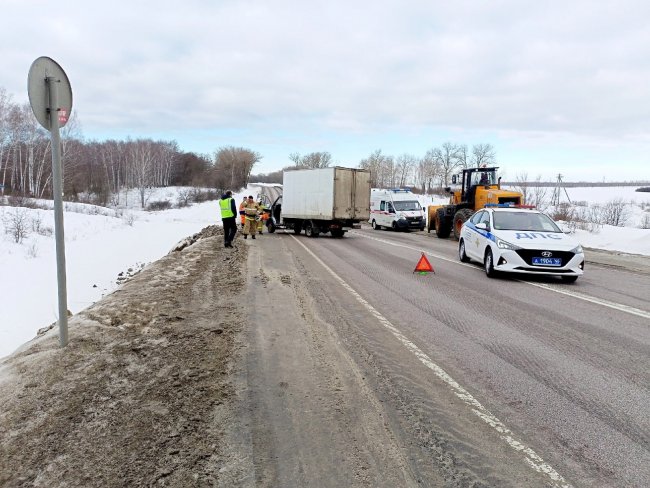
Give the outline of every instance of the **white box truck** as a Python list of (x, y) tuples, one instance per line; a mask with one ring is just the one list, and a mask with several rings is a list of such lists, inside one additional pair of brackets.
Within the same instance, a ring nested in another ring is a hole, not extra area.
[(361, 222), (368, 219), (370, 214), (370, 170), (339, 167), (287, 171), (283, 172), (283, 194), (271, 205), (271, 215), (267, 222), (268, 231), (272, 233), (278, 228), (292, 229), (298, 235), (304, 229), (307, 236), (316, 238), (319, 234), (329, 232), (332, 237), (343, 237), (345, 232), (352, 228), (360, 228)]
[(409, 189), (396, 188), (394, 189), (372, 189), (371, 196), (371, 205), (369, 222), (374, 229), (389, 228), (396, 230), (424, 230), (426, 223), (425, 210), (421, 205), (416, 195), (412, 193)]

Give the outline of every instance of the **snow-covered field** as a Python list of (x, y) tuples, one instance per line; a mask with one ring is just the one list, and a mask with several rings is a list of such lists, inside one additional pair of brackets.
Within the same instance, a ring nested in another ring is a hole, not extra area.
[[(68, 307), (74, 315), (116, 288), (119, 273), (126, 274), (162, 257), (180, 240), (199, 231), (207, 225), (221, 223), (217, 200), (181, 208), (149, 213), (140, 209), (134, 192), (130, 193), (129, 202), (133, 207), (115, 210), (90, 205), (66, 203), (65, 224)], [(0, 254), (0, 357), (4, 356), (35, 336), (37, 330), (57, 321), (57, 289), (52, 210), (18, 208), (5, 206), (0, 210)], [(619, 197), (629, 203), (630, 215), (626, 227), (604, 226), (594, 233), (579, 230), (575, 233), (584, 246), (639, 254), (650, 255), (650, 229), (639, 229), (645, 215), (650, 214), (650, 193), (635, 192), (635, 187), (616, 187), (612, 188), (567, 188), (571, 201), (585, 201), (591, 204), (604, 204)], [(174, 204), (178, 189), (166, 187), (149, 196), (149, 201), (171, 200)], [(26, 234), (20, 243), (15, 242), (16, 222), (21, 220)], [(423, 205), (445, 203), (446, 199), (421, 197)], [(257, 195), (257, 188), (252, 188), (235, 195), (238, 204), (245, 194)], [(39, 201), (38, 203), (51, 208), (51, 202)]]

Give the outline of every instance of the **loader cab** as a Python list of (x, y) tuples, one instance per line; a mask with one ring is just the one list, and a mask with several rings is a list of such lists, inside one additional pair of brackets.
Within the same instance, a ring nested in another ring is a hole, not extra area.
[(499, 184), (497, 177), (497, 167), (492, 167), (488, 168), (471, 168), (463, 170), (462, 174), (461, 195), (461, 201), (468, 202), (474, 209), (477, 188), (484, 187), (488, 188)]

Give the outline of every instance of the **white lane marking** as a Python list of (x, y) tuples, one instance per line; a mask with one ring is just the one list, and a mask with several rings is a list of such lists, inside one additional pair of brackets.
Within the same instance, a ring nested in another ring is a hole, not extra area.
[[(568, 290), (551, 285), (526, 281), (527, 280), (517, 279), (519, 282), (545, 289), (549, 291), (573, 297), (582, 300), (627, 313), (650, 319), (650, 312), (644, 310), (591, 296), (572, 290)], [(473, 265), (465, 263), (437, 254), (433, 252), (413, 247), (408, 245), (396, 243), (390, 241), (369, 236), (355, 232), (353, 233), (358, 236), (399, 247), (403, 247), (415, 251), (422, 252), (436, 258), (455, 264), (472, 268), (481, 271)]]
[(473, 413), (498, 432), (500, 437), (513, 449), (524, 454), (525, 461), (536, 471), (546, 475), (553, 481), (552, 486), (566, 488), (572, 487), (557, 471), (543, 460), (534, 450), (515, 438), (513, 433), (496, 417), (440, 367), (436, 364), (420, 349), (403, 334), (387, 319), (308, 248), (295, 236), (291, 236), (345, 289), (360, 303), (412, 353), (428, 368), (438, 377), (451, 388), (454, 394), (469, 407)]

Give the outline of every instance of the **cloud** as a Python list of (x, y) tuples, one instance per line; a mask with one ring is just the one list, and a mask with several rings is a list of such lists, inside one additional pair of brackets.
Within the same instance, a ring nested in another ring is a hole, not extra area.
[(25, 89), (28, 66), (38, 55), (49, 55), (63, 66), (71, 81), (78, 113), (88, 134), (128, 131), (134, 135), (180, 131), (224, 131), (234, 128), (249, 128), (263, 138), (275, 128), (298, 134), (310, 131), (372, 133), (381, 128), (407, 133), (414, 127), (427, 127), (432, 131), (466, 130), (470, 132), (539, 134), (647, 142), (650, 69), (650, 31), (646, 26), (650, 5), (642, 1), (521, 3), (513, 0), (488, 2), (391, 1), (345, 2), (234, 1), (216, 2), (193, 0), (184, 2), (156, 1), (101, 3), (89, 9), (84, 1), (61, 1), (55, 9), (46, 9), (40, 0), (11, 1), (3, 7), (4, 26), (0, 51), (6, 63), (3, 86), (18, 99), (26, 97)]

